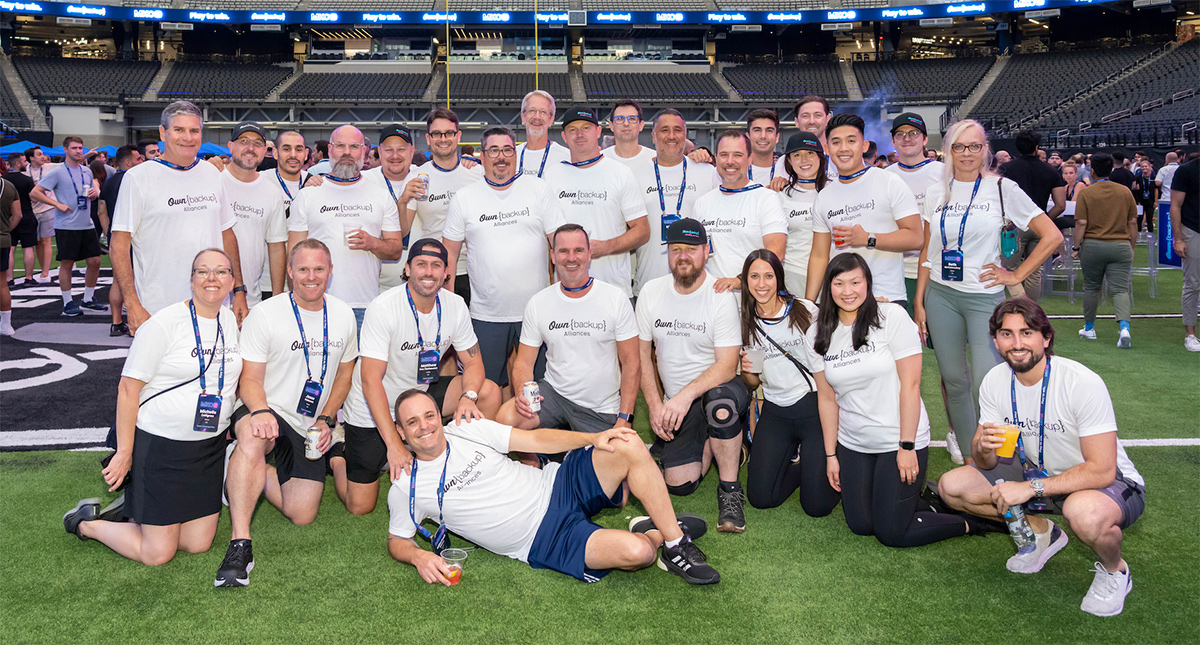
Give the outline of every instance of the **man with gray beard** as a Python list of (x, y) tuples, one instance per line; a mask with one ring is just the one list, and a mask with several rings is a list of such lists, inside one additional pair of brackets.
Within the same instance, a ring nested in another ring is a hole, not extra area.
[(348, 125), (337, 128), (332, 134), (329, 145), (332, 166), (323, 183), (306, 188), (294, 198), (288, 223), (288, 250), (302, 239), (311, 237), (321, 240), (330, 248), (334, 265), (338, 266), (338, 273), (330, 279), (328, 292), (352, 305), (360, 331), (367, 305), (379, 294), (379, 278), (383, 260), (398, 260), (403, 252), (401, 225), (396, 203), (385, 189), (362, 179), (361, 169), (368, 150), (364, 136), (357, 128)]
[(260, 174), (256, 169), (263, 160), (267, 142), (265, 130), (257, 122), (245, 121), (235, 126), (229, 144), (231, 159), (222, 176), (225, 197), (236, 218), (235, 231), (237, 237), (243, 278), (247, 289), (247, 303), (251, 308), (263, 300), (261, 286), (264, 272), (269, 272), (271, 293), (282, 293), (284, 288), (285, 244), (288, 238), (284, 204), (273, 189), (271, 171)]

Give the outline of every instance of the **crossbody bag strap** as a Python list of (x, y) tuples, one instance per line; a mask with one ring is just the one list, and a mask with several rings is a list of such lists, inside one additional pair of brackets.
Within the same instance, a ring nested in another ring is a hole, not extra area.
[(803, 375), (811, 390), (815, 391), (816, 387), (811, 372), (795, 357), (772, 338), (759, 326), (756, 330), (771, 343), (775, 347), (780, 350), (783, 354)]

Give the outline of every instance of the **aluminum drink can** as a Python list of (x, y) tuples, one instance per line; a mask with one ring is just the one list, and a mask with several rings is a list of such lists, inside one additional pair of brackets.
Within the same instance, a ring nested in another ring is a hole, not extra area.
[(422, 181), (424, 188), (425, 194), (419, 198), (419, 201), (428, 201), (429, 179), (429, 175), (425, 173), (420, 173), (417, 177)]
[(320, 459), (323, 455), (318, 449), (318, 445), (321, 431), (320, 428), (314, 426), (307, 429), (305, 443), (305, 456), (308, 460), (313, 461)]
[(530, 381), (523, 384), (523, 394), (529, 403), (531, 411), (536, 412), (540, 412), (541, 406), (540, 388), (536, 381)]

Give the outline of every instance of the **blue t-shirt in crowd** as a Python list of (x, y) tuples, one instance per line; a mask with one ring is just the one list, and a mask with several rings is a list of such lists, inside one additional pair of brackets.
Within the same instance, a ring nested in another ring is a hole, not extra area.
[[(56, 230), (86, 230), (93, 227), (87, 193), (93, 183), (93, 174), (87, 166), (70, 167), (67, 163), (62, 163), (44, 175), (38, 185), (53, 193), (54, 199), (70, 207), (70, 211), (64, 212), (54, 208)], [(81, 206), (79, 196), (84, 196)]]

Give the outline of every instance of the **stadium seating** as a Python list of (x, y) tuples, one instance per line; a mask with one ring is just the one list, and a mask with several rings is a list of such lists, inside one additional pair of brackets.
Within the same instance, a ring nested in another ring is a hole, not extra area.
[(341, 11), (419, 11), (430, 10), (434, 8), (434, 0), (323, 0), (312, 4), (310, 8), (314, 9)]
[(666, 6), (675, 11), (704, 11), (712, 8), (707, 0), (676, 0), (666, 3), (661, 0), (582, 0), (583, 9), (589, 11), (662, 11)]
[(725, 68), (722, 73), (728, 81), (745, 101), (791, 101), (808, 94), (817, 94), (830, 99), (845, 99), (848, 94), (839, 63), (822, 63), (751, 64)]
[(717, 0), (717, 4), (721, 9), (730, 10), (740, 9), (745, 10), (768, 11), (782, 11), (813, 10), (825, 8), (832, 6), (830, 0)]
[[(534, 0), (466, 0), (465, 2), (457, 1), (452, 2), (452, 7), (456, 9), (475, 11), (534, 11)], [(537, 11), (565, 11), (571, 8), (571, 0), (537, 0)], [(444, 3), (438, 3), (438, 9), (444, 7)]]
[(36, 100), (84, 103), (112, 103), (120, 101), (123, 96), (140, 96), (150, 85), (160, 65), (154, 62), (102, 60), (73, 58), (50, 58), (14, 57), (12, 61), (30, 93)]
[(982, 97), (970, 116), (977, 118), (1000, 116), (1016, 119), (1036, 112), (1091, 86), (1149, 54), (1154, 47), (1144, 46), (1113, 49), (1095, 49), (1014, 55), (987, 93)]
[(26, 117), (18, 102), (14, 96), (14, 92), (3, 74), (0, 74), (0, 121), (11, 122), (18, 122), (23, 121)]
[(337, 101), (360, 102), (390, 101), (399, 103), (417, 101), (421, 99), (430, 82), (430, 74), (372, 73), (307, 73), (302, 75), (281, 94), (281, 99), (289, 101)]
[(124, 3), (119, 2), (116, 4), (123, 4), (124, 6), (139, 7), (170, 8), (172, 4), (172, 0), (124, 0)]
[(244, 0), (187, 0), (184, 8), (191, 9), (222, 10), (245, 10), (249, 8), (256, 10), (275, 10), (279, 11), (295, 9), (299, 0), (258, 0), (248, 3)]
[[(535, 88), (534, 73), (457, 73), (451, 72), (438, 90), (438, 97), (445, 99), (448, 82), (451, 99), (456, 102), (477, 101), (519, 101), (527, 93)], [(538, 87), (549, 92), (564, 103), (568, 103), (572, 92), (568, 73), (541, 73), (538, 80)]]
[(994, 62), (994, 58), (988, 57), (971, 58), (947, 58), (875, 62), (857, 62), (853, 64), (853, 69), (864, 95), (868, 98), (883, 96), (889, 100), (922, 101), (937, 101), (960, 100), (966, 97), (982, 79)]
[(614, 100), (626, 97), (634, 97), (644, 101), (697, 101), (708, 102), (729, 100), (728, 95), (720, 85), (708, 74), (690, 73), (590, 73), (584, 72), (583, 77), (584, 86), (590, 101)]
[(162, 99), (262, 100), (294, 71), (286, 67), (258, 64), (235, 64), (180, 62), (175, 64), (158, 95)]

